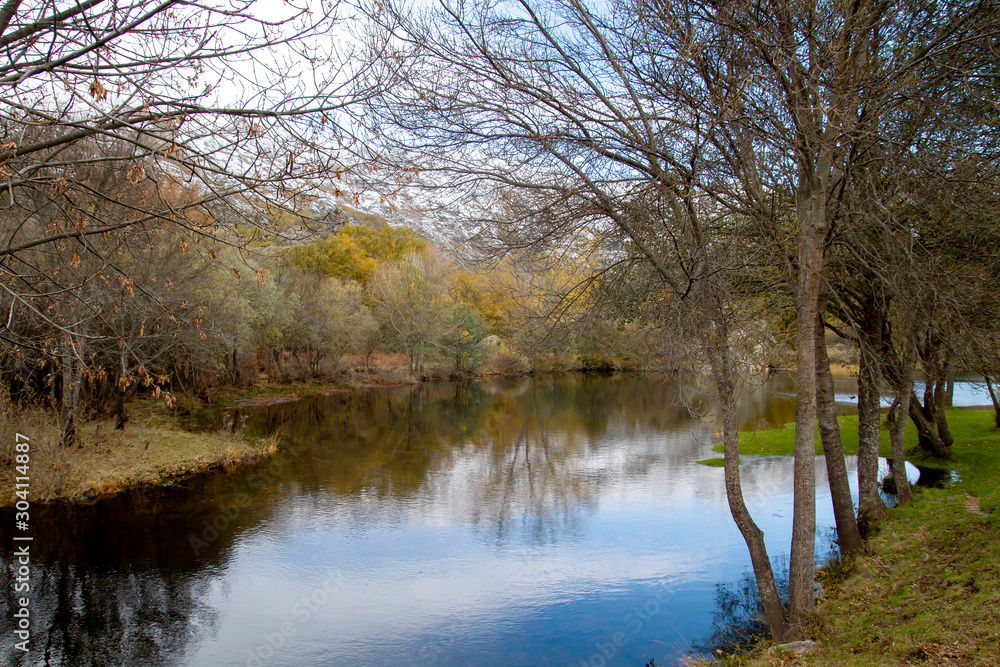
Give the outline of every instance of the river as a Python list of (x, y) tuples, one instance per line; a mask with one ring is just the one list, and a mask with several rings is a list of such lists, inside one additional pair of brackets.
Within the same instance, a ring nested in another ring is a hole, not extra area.
[[(4, 549), (2, 631), (4, 656), (14, 665), (308, 665), (645, 665), (651, 660), (664, 667), (708, 642), (750, 565), (746, 548), (729, 515), (721, 469), (696, 463), (717, 456), (706, 401), (672, 381), (652, 376), (565, 376), (549, 378), (430, 384), (323, 396), (242, 412), (234, 421), (255, 434), (279, 430), (286, 445), (273, 460), (249, 471), (197, 477), (173, 488), (136, 493), (88, 507), (33, 510), (31, 651), (26, 655), (11, 648), (14, 564)], [(792, 471), (789, 459), (748, 457), (742, 467), (745, 501), (765, 534), (772, 558), (787, 556), (791, 531)], [(781, 375), (741, 397), (740, 420), (746, 426), (781, 425), (795, 417), (790, 381)], [(822, 458), (817, 458), (817, 562), (831, 554), (833, 521)], [(5, 516), (0, 538), (9, 545), (11, 538)]]

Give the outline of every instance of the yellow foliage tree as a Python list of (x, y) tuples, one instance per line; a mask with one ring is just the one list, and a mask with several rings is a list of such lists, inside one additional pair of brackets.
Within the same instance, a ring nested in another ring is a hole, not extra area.
[(286, 254), (294, 265), (304, 271), (317, 271), (327, 276), (367, 284), (379, 263), (398, 263), (413, 253), (423, 254), (429, 250), (430, 245), (418, 232), (407, 227), (386, 225), (379, 229), (357, 224), (347, 224), (337, 233), (314, 242), (289, 249)]

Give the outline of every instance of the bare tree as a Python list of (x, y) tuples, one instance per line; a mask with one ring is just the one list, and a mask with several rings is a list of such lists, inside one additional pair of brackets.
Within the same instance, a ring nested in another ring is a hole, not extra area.
[[(772, 249), (795, 306), (798, 400), (796, 416), (795, 491), (788, 617), (771, 628), (781, 638), (797, 636), (812, 606), (815, 521), (814, 432), (817, 419), (818, 358), (829, 245), (839, 225), (851, 224), (843, 209), (853, 173), (874, 145), (893, 140), (894, 120), (910, 111), (917, 77), (929, 73), (928, 63), (949, 62), (955, 69), (935, 68), (935, 81), (959, 95), (955, 82), (991, 68), (988, 47), (995, 14), (985, 3), (896, 4), (827, 2), (746, 4), (741, 2), (615, 3), (601, 11), (577, 1), (443, 4), (434, 14), (388, 9), (375, 15), (399, 65), (397, 84), (378, 109), (393, 122), (385, 138), (401, 151), (421, 154), (421, 171), (449, 174), (452, 187), (465, 187), (490, 214), (517, 189), (519, 209), (503, 217), (520, 223), (527, 236), (497, 235), (499, 240), (517, 245), (587, 243), (603, 245), (612, 261), (648, 263), (668, 301), (690, 299), (713, 274), (743, 270), (717, 261), (708, 225), (721, 218), (752, 232), (744, 236)], [(703, 317), (711, 317), (713, 300), (696, 299)], [(842, 467), (830, 466), (831, 475), (846, 475)], [(850, 507), (841, 492), (834, 501)]]
[[(183, 233), (175, 242), (212, 258), (222, 245), (244, 246), (248, 227), (270, 228), (269, 213), (300, 210), (318, 180), (340, 176), (366, 158), (347, 129), (348, 106), (377, 89), (376, 65), (354, 67), (348, 40), (330, 39), (342, 29), (341, 7), (335, 2), (284, 3), (281, 15), (267, 16), (249, 0), (205, 3), (171, 0), (156, 3), (91, 0), (74, 4), (7, 0), (0, 5), (0, 46), (6, 54), (0, 70), (0, 172), (4, 194), (0, 209), (0, 303), (6, 315), (1, 333), (5, 353), (63, 360), (65, 389), (77, 386), (80, 371), (93, 368), (86, 351), (98, 341), (117, 335), (110, 321), (111, 304), (93, 299), (88, 284), (111, 278), (154, 299), (154, 291), (140, 281), (135, 260), (154, 250), (153, 235)], [(121, 371), (134, 381), (151, 361), (136, 348), (122, 358)], [(174, 309), (169, 316), (196, 328), (187, 313)], [(80, 322), (102, 322), (84, 331)]]

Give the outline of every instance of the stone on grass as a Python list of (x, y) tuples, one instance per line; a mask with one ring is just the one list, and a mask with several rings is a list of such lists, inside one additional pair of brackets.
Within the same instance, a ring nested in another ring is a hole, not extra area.
[(817, 642), (813, 640), (803, 640), (777, 645), (770, 650), (775, 653), (781, 653), (796, 656), (802, 656), (812, 654), (817, 650), (818, 646)]

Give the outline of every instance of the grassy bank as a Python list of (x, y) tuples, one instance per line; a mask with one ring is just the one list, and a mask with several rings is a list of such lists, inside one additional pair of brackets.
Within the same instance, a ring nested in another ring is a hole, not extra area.
[(186, 477), (206, 471), (255, 463), (277, 451), (278, 437), (261, 440), (237, 428), (225, 428), (209, 433), (196, 427), (219, 416), (228, 407), (250, 407), (286, 402), (303, 397), (450, 378), (450, 364), (429, 364), (424, 374), (415, 378), (408, 373), (405, 354), (381, 352), (374, 354), (369, 367), (358, 357), (345, 357), (336, 373), (325, 378), (277, 381), (261, 378), (251, 387), (210, 387), (199, 391), (197, 396), (187, 393), (177, 395), (171, 409), (164, 402), (142, 397), (127, 404), (129, 418), (124, 430), (116, 430), (111, 419), (84, 421), (78, 426), (77, 444), (69, 448), (58, 447), (60, 431), (56, 413), (39, 408), (14, 409), (0, 404), (0, 508), (15, 504), (15, 478), (25, 476), (16, 469), (15, 446), (17, 432), (30, 439), (29, 496), (30, 503), (66, 501), (87, 502), (141, 486), (169, 486)]
[[(794, 423), (788, 423), (783, 428), (758, 431), (744, 431), (739, 433), (740, 455), (775, 456), (792, 456), (794, 452)], [(947, 410), (948, 422), (958, 445), (983, 442), (991, 437), (996, 437), (999, 431), (993, 426), (992, 411), (965, 408), (952, 408)], [(858, 415), (847, 415), (838, 417), (845, 454), (856, 455), (858, 447)], [(883, 415), (883, 422), (880, 434), (880, 456), (891, 457), (890, 434)], [(909, 453), (917, 446), (916, 430), (909, 425), (904, 440), (904, 446)], [(817, 428), (816, 437), (816, 455), (823, 455), (822, 446)], [(721, 453), (724, 448), (720, 443), (712, 449)], [(921, 461), (922, 465), (926, 463), (937, 465), (933, 462)]]
[[(1000, 488), (1000, 431), (993, 426), (991, 411), (953, 409), (947, 414), (955, 438), (953, 467), (959, 478), (949, 489), (917, 489), (913, 505), (890, 510), (869, 541), (870, 551), (845, 567), (837, 567), (819, 575), (826, 588), (808, 632), (820, 645), (814, 655), (795, 657), (780, 655), (765, 642), (749, 655), (728, 657), (725, 664), (758, 667), (785, 665), (852, 666), (940, 665), (996, 666), (1000, 657)], [(746, 436), (747, 448), (764, 453), (779, 453), (787, 446), (788, 428)], [(856, 451), (856, 418), (842, 417), (846, 445)]]
[(257, 462), (276, 452), (280, 440), (277, 436), (261, 439), (231, 425), (213, 432), (190, 427), (218, 417), (227, 407), (249, 407), (285, 402), (306, 396), (417, 382), (406, 371), (406, 359), (402, 354), (378, 353), (368, 369), (359, 358), (343, 364), (336, 377), (294, 381), (272, 381), (261, 378), (252, 388), (212, 387), (200, 391), (197, 397), (189, 393), (176, 395), (174, 407), (170, 408), (162, 401), (141, 397), (127, 404), (128, 421), (124, 430), (115, 430), (113, 419), (81, 422), (76, 445), (70, 448), (59, 447), (58, 421), (55, 413), (38, 408), (0, 410), (0, 508), (15, 503), (16, 461), (14, 457), (15, 433), (25, 434), (30, 439), (29, 500), (33, 503), (65, 501), (88, 502), (133, 488), (145, 486), (169, 486), (186, 477), (209, 470), (224, 470)]
[(180, 416), (160, 401), (141, 399), (128, 405), (130, 419), (124, 430), (115, 430), (113, 420), (96, 420), (79, 425), (77, 444), (68, 448), (58, 446), (59, 431), (53, 414), (39, 409), (29, 409), (2, 420), (0, 429), (3, 445), (0, 449), (0, 507), (12, 505), (16, 500), (14, 482), (17, 475), (14, 446), (16, 432), (29, 437), (29, 501), (33, 503), (63, 501), (85, 502), (144, 485), (169, 485), (184, 477), (211, 469), (224, 469), (259, 461), (277, 450), (277, 438), (255, 439), (240, 429), (224, 428), (214, 432), (192, 432), (184, 428)]

